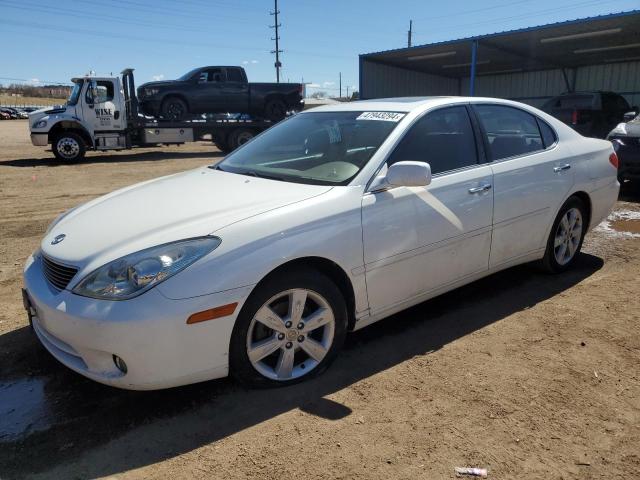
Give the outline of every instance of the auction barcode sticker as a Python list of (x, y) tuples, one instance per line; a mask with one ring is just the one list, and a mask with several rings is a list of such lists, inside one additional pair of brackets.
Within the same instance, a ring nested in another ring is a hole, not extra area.
[(385, 121), (398, 122), (404, 117), (405, 113), (391, 112), (364, 112), (358, 116), (355, 120), (370, 120)]

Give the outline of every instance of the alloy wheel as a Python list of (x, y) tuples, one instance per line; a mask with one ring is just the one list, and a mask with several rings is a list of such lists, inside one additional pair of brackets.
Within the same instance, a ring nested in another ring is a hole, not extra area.
[(316, 292), (302, 288), (283, 291), (273, 296), (258, 309), (250, 323), (246, 341), (246, 352), (251, 365), (262, 375), (270, 379), (281, 381), (296, 379), (307, 374), (319, 365), (328, 353), (333, 343), (335, 331), (335, 316), (327, 300)]
[(579, 247), (582, 235), (583, 225), (582, 215), (579, 209), (574, 207), (569, 209), (562, 218), (557, 227), (554, 240), (554, 256), (559, 265), (565, 265), (571, 261)]

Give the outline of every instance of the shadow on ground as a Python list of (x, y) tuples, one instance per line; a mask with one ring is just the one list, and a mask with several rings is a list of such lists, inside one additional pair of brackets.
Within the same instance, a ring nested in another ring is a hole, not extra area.
[(50, 157), (42, 158), (37, 158), (15, 159), (0, 162), (0, 167), (6, 166), (17, 167), (27, 167), (48, 166), (52, 167), (82, 164), (109, 163), (141, 162), (148, 161), (157, 161), (175, 159), (210, 158), (213, 160), (218, 160), (224, 157), (223, 153), (212, 148), (212, 152), (203, 151), (199, 152), (156, 151), (135, 152), (135, 149), (126, 154), (114, 154), (111, 152), (89, 156), (78, 162), (69, 162), (57, 160), (51, 152)]
[[(60, 365), (41, 348), (27, 327), (0, 336), (0, 472), (10, 477), (20, 477), (78, 457), (86, 450), (114, 441), (111, 446), (121, 454), (110, 456), (109, 461), (88, 467), (87, 476), (91, 478), (115, 474), (161, 461), (223, 438), (296, 408), (329, 420), (344, 418), (352, 413), (349, 408), (324, 397), (413, 357), (435, 351), (453, 341), (563, 292), (598, 271), (604, 262), (598, 257), (582, 253), (572, 271), (556, 276), (546, 275), (527, 265), (514, 268), (494, 275), (400, 313), (349, 336), (343, 352), (329, 370), (317, 379), (296, 386), (267, 390), (246, 390), (227, 379), (156, 392), (134, 392), (118, 390), (89, 381)], [(118, 444), (120, 437), (125, 434), (139, 436), (138, 441)]]

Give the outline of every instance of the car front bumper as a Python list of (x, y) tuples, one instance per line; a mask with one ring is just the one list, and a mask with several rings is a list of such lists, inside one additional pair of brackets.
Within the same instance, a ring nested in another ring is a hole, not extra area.
[(31, 141), (34, 146), (46, 146), (48, 143), (48, 134), (46, 133), (31, 133), (30, 138), (31, 136)]
[[(226, 376), (228, 372), (228, 356), (229, 344), (235, 320), (243, 303), (250, 291), (250, 286), (213, 294), (179, 300), (168, 299), (155, 288), (133, 299), (118, 301), (97, 300), (74, 294), (67, 290), (58, 291), (45, 280), (42, 270), (40, 256), (36, 254), (28, 259), (24, 272), (25, 294), (25, 307), (29, 307), (34, 331), (45, 348), (58, 360), (71, 369), (95, 381), (120, 388), (136, 390), (149, 390), (173, 387)], [(239, 303), (232, 315), (189, 325), (185, 320), (194, 313), (235, 302)], [(126, 374), (117, 368), (114, 361), (115, 354), (127, 364)]]

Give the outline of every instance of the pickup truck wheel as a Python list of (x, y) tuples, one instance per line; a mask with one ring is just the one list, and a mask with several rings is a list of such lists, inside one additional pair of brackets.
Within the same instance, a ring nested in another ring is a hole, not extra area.
[(276, 122), (281, 120), (285, 118), (287, 110), (286, 104), (283, 100), (279, 99), (272, 99), (267, 102), (265, 106), (265, 111), (264, 111), (266, 119)]
[(163, 101), (161, 109), (162, 116), (166, 119), (175, 121), (179, 121), (183, 119), (186, 115), (188, 111), (187, 104), (181, 99), (177, 97), (169, 97)]
[(228, 142), (229, 144), (230, 150), (234, 150), (250, 140), (255, 136), (254, 130), (244, 128), (240, 128), (232, 132), (229, 136)]
[(78, 161), (85, 157), (86, 150), (86, 146), (84, 141), (81, 136), (73, 132), (63, 132), (55, 137), (52, 143), (52, 149), (55, 156), (58, 160), (65, 161)]

